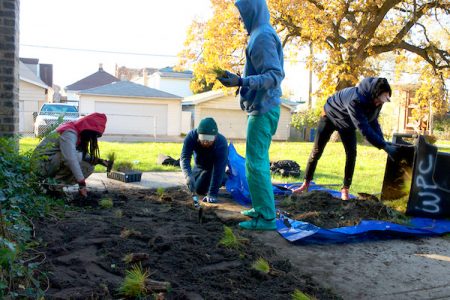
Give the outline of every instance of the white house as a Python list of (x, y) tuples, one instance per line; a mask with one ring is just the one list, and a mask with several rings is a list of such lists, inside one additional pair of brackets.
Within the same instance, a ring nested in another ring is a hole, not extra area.
[(28, 67), (21, 61), (19, 61), (19, 76), (20, 80), (19, 85), (19, 133), (32, 133), (33, 131), (34, 122), (33, 113), (37, 113), (42, 105), (43, 104), (48, 101), (48, 95), (51, 88), (45, 83)]
[(96, 112), (105, 113), (108, 119), (105, 134), (108, 135), (138, 135), (161, 136), (179, 136), (181, 133), (181, 97), (128, 81), (118, 81), (102, 86), (82, 91), (79, 92), (79, 108), (81, 115)]
[(147, 72), (147, 69), (144, 70), (143, 75), (133, 80), (134, 82), (156, 89), (170, 93), (176, 95), (183, 97), (187, 97), (193, 94), (190, 88), (190, 83), (193, 77), (192, 71), (174, 71), (172, 67), (167, 67), (155, 71), (150, 68), (151, 72)]
[[(191, 128), (182, 128), (183, 133), (189, 129), (197, 127), (201, 119), (208, 117), (213, 117), (218, 124), (219, 132), (229, 139), (246, 139), (247, 117), (246, 113), (241, 110), (238, 98), (233, 94), (226, 94), (221, 90), (216, 90), (195, 95), (188, 97), (183, 100), (183, 113), (190, 112), (192, 116)], [(290, 131), (290, 124), (292, 108), (288, 105), (282, 103), (279, 122), (277, 131), (273, 138), (275, 140), (288, 140)], [(186, 120), (183, 120), (183, 124), (187, 124)]]

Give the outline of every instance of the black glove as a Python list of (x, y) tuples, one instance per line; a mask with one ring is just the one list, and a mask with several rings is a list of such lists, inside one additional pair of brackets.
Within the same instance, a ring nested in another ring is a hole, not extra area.
[(394, 162), (397, 155), (399, 147), (391, 143), (386, 143), (384, 149), (388, 155), (389, 158)]
[(218, 77), (217, 79), (226, 87), (231, 87), (242, 86), (242, 78), (239, 76), (235, 74), (228, 71), (225, 71), (225, 73), (223, 77)]
[(186, 184), (189, 190), (193, 193), (195, 192), (195, 180), (193, 176), (191, 175), (189, 175), (186, 179)]

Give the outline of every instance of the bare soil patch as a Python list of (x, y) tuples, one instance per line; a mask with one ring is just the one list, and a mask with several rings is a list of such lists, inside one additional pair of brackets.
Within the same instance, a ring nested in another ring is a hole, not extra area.
[(307, 193), (297, 195), (292, 195), (290, 199), (280, 200), (278, 207), (288, 215), (291, 219), (299, 220), (313, 224), (319, 227), (330, 229), (340, 227), (357, 225), (362, 220), (392, 220), (395, 218), (396, 221), (406, 217), (386, 206), (380, 201), (368, 199), (353, 199), (345, 201), (334, 197), (330, 194), (324, 191), (312, 191)]
[[(339, 299), (329, 290), (323, 288), (293, 264), (288, 257), (282, 257), (277, 254), (276, 245), (263, 244), (252, 237), (253, 233), (239, 230), (235, 224), (225, 224), (218, 219), (212, 208), (205, 208), (203, 215), (203, 222), (199, 224), (198, 211), (193, 208), (190, 195), (182, 189), (167, 189), (162, 197), (154, 190), (133, 190), (111, 191), (104, 193), (91, 193), (89, 200), (75, 199), (72, 203), (72, 208), (64, 213), (64, 218), (57, 220), (42, 220), (36, 224), (36, 236), (46, 246), (41, 249), (46, 255), (45, 271), (50, 283), (45, 299), (115, 299), (124, 298), (117, 292), (126, 272), (132, 265), (123, 261), (126, 255), (133, 253), (138, 254), (140, 263), (144, 269), (148, 269), (152, 280), (170, 282), (171, 287), (168, 292), (161, 294), (158, 299), (292, 299), (292, 293), (298, 289), (318, 299)], [(241, 249), (228, 249), (218, 244), (223, 235), (225, 225), (231, 226), (236, 234), (248, 240)], [(268, 261), (273, 272), (265, 274), (256, 271), (250, 266), (261, 257)], [(114, 207), (110, 208), (103, 208), (98, 204), (105, 198), (112, 199)], [(148, 300), (157, 294), (149, 291)], [(317, 206), (319, 202), (311, 200), (311, 204)]]

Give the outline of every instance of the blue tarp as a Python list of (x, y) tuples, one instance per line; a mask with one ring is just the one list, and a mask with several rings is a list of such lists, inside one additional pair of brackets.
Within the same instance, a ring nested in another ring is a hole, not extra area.
[[(229, 152), (228, 157), (228, 165), (230, 173), (226, 182), (226, 189), (232, 196), (236, 201), (242, 205), (247, 206), (251, 205), (250, 195), (249, 192), (245, 169), (245, 158), (238, 154), (233, 144), (231, 142), (228, 148)], [(273, 190), (275, 195), (289, 195), (293, 193), (289, 188), (277, 185), (273, 185)]]
[(282, 216), (277, 221), (277, 231), (287, 240), (291, 242), (303, 242), (307, 243), (328, 242), (345, 242), (366, 240), (384, 237), (403, 237), (414, 236), (418, 237), (442, 235), (446, 233), (450, 233), (450, 220), (438, 220), (426, 218), (412, 218), (409, 226), (384, 221), (366, 220), (361, 221), (358, 225), (331, 229), (324, 229), (309, 223), (289, 219)]
[[(277, 221), (277, 230), (285, 239), (291, 242), (301, 243), (306, 242), (344, 242), (373, 239), (383, 237), (432, 236), (450, 233), (450, 220), (439, 220), (424, 218), (412, 218), (408, 226), (384, 221), (365, 220), (361, 221), (359, 225), (330, 229), (324, 229), (309, 223), (285, 218), (281, 212)], [(247, 206), (251, 204), (245, 172), (245, 159), (238, 154), (232, 143), (229, 144), (229, 159), (228, 164), (230, 171), (226, 185), (227, 190), (231, 193), (233, 199), (242, 205)], [(288, 195), (292, 193), (290, 189), (299, 185), (299, 182), (294, 184), (280, 185), (273, 185), (275, 195)], [(322, 190), (330, 192), (335, 197), (340, 197), (340, 192), (324, 188), (319, 185), (312, 185), (310, 190)]]

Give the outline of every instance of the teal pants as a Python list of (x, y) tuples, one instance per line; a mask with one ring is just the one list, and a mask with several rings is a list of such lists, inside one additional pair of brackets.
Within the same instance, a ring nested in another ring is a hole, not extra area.
[(273, 189), (271, 179), (269, 153), (269, 148), (271, 143), (272, 137), (276, 132), (280, 115), (280, 107), (278, 106), (270, 111), (262, 115), (249, 116), (247, 127), (246, 156), (246, 173), (252, 205), (256, 212), (260, 214), (266, 220), (274, 219), (276, 216)]

